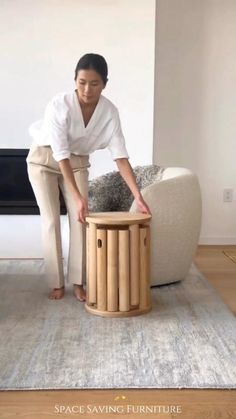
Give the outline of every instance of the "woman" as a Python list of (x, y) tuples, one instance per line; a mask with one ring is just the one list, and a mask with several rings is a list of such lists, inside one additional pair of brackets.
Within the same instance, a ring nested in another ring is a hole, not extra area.
[(43, 119), (31, 125), (28, 131), (34, 140), (29, 152), (27, 160), (29, 178), (40, 210), (42, 225), (42, 233), (46, 273), (52, 290), (49, 295), (49, 299), (61, 299), (64, 294), (64, 282), (60, 225), (59, 187), (63, 194), (68, 211), (70, 231), (70, 239), (68, 265), (68, 280), (74, 287), (74, 295), (80, 301), (85, 301), (86, 294), (82, 284), (85, 277), (85, 218), (88, 211), (87, 199), (88, 195), (88, 180), (89, 156), (93, 151), (107, 147), (116, 163), (121, 174), (134, 196), (138, 209), (144, 213), (150, 213), (148, 206), (144, 201), (138, 188), (130, 165), (117, 109), (111, 102), (101, 94), (106, 85), (108, 72), (106, 60), (99, 54), (86, 54), (79, 61), (75, 70), (75, 82), (76, 88), (73, 92), (56, 94), (47, 105)]

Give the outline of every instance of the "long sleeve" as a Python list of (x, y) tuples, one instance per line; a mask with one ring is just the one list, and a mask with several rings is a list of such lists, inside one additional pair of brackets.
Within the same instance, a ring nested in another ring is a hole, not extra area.
[(69, 158), (71, 153), (68, 140), (68, 117), (66, 108), (59, 103), (52, 101), (47, 105), (45, 112), (43, 123), (43, 130), (53, 151), (53, 156), (56, 161), (59, 161), (64, 159)]
[(113, 117), (114, 128), (110, 141), (108, 145), (108, 148), (111, 153), (113, 160), (115, 160), (119, 158), (129, 158), (125, 143), (125, 139), (122, 130), (118, 111), (116, 110)]

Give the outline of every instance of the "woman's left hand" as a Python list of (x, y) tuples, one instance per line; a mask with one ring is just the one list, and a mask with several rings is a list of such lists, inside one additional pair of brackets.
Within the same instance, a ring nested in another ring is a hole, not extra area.
[(135, 199), (135, 200), (137, 207), (137, 208), (141, 213), (150, 214), (151, 216), (151, 212), (147, 204), (144, 200), (142, 196), (140, 196)]
[(151, 212), (148, 206), (144, 200), (138, 186), (136, 182), (136, 179), (132, 168), (127, 158), (118, 158), (120, 159), (116, 159), (116, 162), (120, 173), (123, 178), (130, 189), (135, 199), (136, 205), (139, 212), (152, 215), (151, 214)]

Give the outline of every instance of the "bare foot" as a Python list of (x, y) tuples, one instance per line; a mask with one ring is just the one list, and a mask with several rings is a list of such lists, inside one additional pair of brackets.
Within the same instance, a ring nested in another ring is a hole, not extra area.
[(77, 299), (82, 302), (86, 301), (86, 292), (83, 287), (82, 285), (74, 284), (74, 294)]
[(49, 293), (48, 298), (51, 299), (59, 299), (63, 298), (64, 294), (64, 287), (60, 287), (62, 288), (55, 288)]

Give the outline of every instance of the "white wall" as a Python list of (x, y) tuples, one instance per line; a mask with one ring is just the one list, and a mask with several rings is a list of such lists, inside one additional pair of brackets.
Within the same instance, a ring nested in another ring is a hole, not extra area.
[[(155, 19), (155, 0), (89, 0), (41, 0), (34, 2), (27, 0), (0, 1), (0, 17), (2, 52), (0, 58), (1, 74), (1, 100), (0, 104), (1, 126), (0, 147), (28, 147), (31, 142), (28, 132), (28, 127), (31, 122), (41, 118), (48, 100), (57, 92), (74, 89), (74, 70), (78, 60), (86, 52), (98, 52), (106, 57), (109, 68), (109, 81), (103, 93), (111, 99), (118, 106), (129, 153), (133, 164), (143, 164), (152, 162), (153, 124)], [(109, 154), (105, 161), (100, 151), (98, 159), (92, 157), (93, 165), (91, 171), (92, 177), (111, 169)]]
[[(198, 174), (202, 191), (203, 205), (203, 219), (200, 243), (213, 244), (236, 244), (236, 155), (235, 151), (236, 137), (236, 81), (235, 77), (236, 61), (236, 0), (231, 0), (157, 0), (156, 52), (155, 91), (154, 162), (166, 166), (186, 166)], [(223, 187), (234, 187), (234, 201), (230, 203), (223, 203)]]
[[(45, 106), (50, 98), (57, 92), (74, 89), (74, 70), (79, 57), (88, 52), (98, 52), (106, 57), (109, 68), (109, 82), (103, 94), (109, 98), (118, 106), (131, 163), (131, 165), (152, 163), (153, 133), (154, 68), (155, 20), (155, 0), (40, 0), (36, 1), (26, 0), (0, 1), (1, 54), (0, 59), (1, 76), (0, 83), (0, 148), (21, 148), (29, 147), (31, 140), (27, 131), (30, 123), (42, 117)], [(0, 216), (0, 257), (40, 257), (41, 253), (39, 220), (22, 216), (22, 222), (12, 216)], [(98, 152), (91, 156), (90, 178), (117, 168), (106, 150)], [(27, 224), (29, 230), (24, 230)]]

